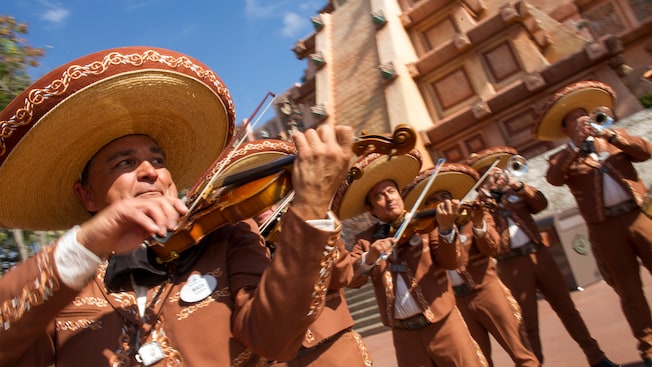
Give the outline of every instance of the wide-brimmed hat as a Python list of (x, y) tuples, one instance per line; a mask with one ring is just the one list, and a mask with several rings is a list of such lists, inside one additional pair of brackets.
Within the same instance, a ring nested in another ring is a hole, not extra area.
[(567, 136), (562, 129), (562, 123), (565, 116), (570, 112), (578, 108), (583, 108), (589, 114), (600, 107), (606, 107), (612, 110), (616, 99), (616, 94), (611, 87), (603, 83), (596, 81), (582, 81), (570, 85), (557, 92), (539, 111), (535, 120), (532, 133), (536, 139), (544, 141), (552, 141), (567, 138)]
[(366, 212), (365, 203), (365, 199), (369, 191), (378, 183), (387, 180), (392, 180), (397, 184), (399, 191), (403, 188), (419, 173), (422, 163), (422, 157), (418, 150), (414, 149), (408, 153), (399, 155), (391, 156), (375, 153), (360, 157), (353, 165), (353, 167), (359, 169), (362, 173), (360, 177), (351, 181), (344, 181), (340, 186), (332, 201), (331, 209), (339, 218), (343, 220), (355, 217)]
[(188, 186), (200, 177), (217, 158), (233, 135), (235, 124), (235, 109), (229, 92), (223, 82), (210, 68), (193, 58), (173, 51), (151, 47), (136, 46), (105, 50), (81, 57), (52, 71), (35, 82), (9, 104), (0, 114), (0, 193), (3, 203), (0, 207), (0, 227), (40, 230), (55, 230), (68, 228), (87, 219), (89, 215), (73, 193), (72, 186), (78, 180), (85, 165), (104, 145), (120, 137), (132, 134), (147, 134), (161, 146), (167, 157), (167, 165), (179, 189)]
[[(423, 206), (429, 197), (435, 193), (442, 190), (449, 192), (453, 199), (461, 199), (472, 189), (479, 177), (478, 172), (469, 166), (458, 163), (444, 163), (440, 168), (438, 173), (425, 195), (424, 200), (421, 204)], [(405, 207), (410, 208), (414, 205), (424, 189), (435, 167), (433, 167), (423, 171), (411, 182), (404, 188), (401, 194), (404, 199)]]
[(496, 167), (503, 169), (506, 168), (508, 160), (513, 156), (518, 155), (518, 151), (514, 148), (509, 146), (497, 146), (495, 147), (488, 148), (476, 153), (471, 154), (469, 158), (466, 160), (465, 164), (476, 170), (478, 173), (483, 174), (486, 169), (493, 164), (496, 159), (500, 159)]

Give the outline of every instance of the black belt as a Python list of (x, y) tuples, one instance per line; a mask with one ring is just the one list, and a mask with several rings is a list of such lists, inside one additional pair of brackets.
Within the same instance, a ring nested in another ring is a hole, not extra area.
[(456, 297), (468, 296), (473, 294), (473, 290), (466, 284), (462, 284), (454, 286), (453, 287), (453, 291)]
[(605, 207), (605, 216), (618, 216), (626, 214), (638, 207), (638, 206), (634, 200), (631, 200), (609, 207)]
[(415, 330), (424, 328), (430, 325), (432, 323), (422, 314), (417, 314), (417, 315), (410, 317), (406, 319), (393, 319), (393, 327), (400, 329), (411, 330)]
[(508, 253), (500, 254), (495, 256), (496, 260), (500, 261), (510, 259), (516, 257), (528, 255), (537, 252), (537, 246), (538, 246), (535, 242), (531, 241), (530, 242), (522, 246), (515, 248), (511, 249)]
[(300, 348), (296, 356), (304, 354), (310, 351), (317, 349), (317, 348), (322, 346), (327, 343), (332, 343), (346, 333), (353, 331), (352, 327), (348, 327), (330, 336), (323, 339), (313, 346), (309, 348), (302, 346)]

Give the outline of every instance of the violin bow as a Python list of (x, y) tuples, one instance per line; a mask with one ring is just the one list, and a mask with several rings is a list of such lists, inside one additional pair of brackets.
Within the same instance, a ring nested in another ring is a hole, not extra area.
[[(251, 115), (245, 122), (234, 134), (233, 139), (231, 139), (227, 145), (231, 145), (231, 149), (227, 149), (221, 154), (219, 156), (204, 176), (206, 176), (215, 165), (222, 161), (227, 162), (235, 153), (245, 140), (247, 136), (246, 132), (251, 121), (256, 115), (269, 96), (273, 97), (271, 101), (266, 105), (262, 113), (257, 118), (251, 126), (254, 128), (272, 104), (276, 95), (274, 92), (268, 92)], [(189, 205), (189, 211), (191, 214), (200, 202), (200, 199), (204, 199), (213, 191), (213, 187), (216, 181), (226, 166), (226, 164), (222, 164), (218, 169), (211, 177), (209, 181), (205, 183), (201, 191), (198, 195), (193, 194), (197, 188), (196, 186), (187, 191), (193, 195), (191, 196), (196, 196), (196, 200)], [(228, 155), (224, 156), (224, 152), (228, 151)], [(237, 135), (241, 135), (239, 139)]]
[(473, 202), (477, 197), (477, 189), (484, 181), (488, 176), (494, 167), (500, 162), (501, 158), (496, 158), (492, 164), (488, 168), (484, 173), (476, 182), (473, 186), (465, 195), (460, 201), (460, 204), (469, 204)]
[(445, 160), (444, 158), (439, 158), (424, 187), (419, 196), (413, 205), (410, 211), (406, 214), (404, 219), (401, 225), (395, 233), (393, 237), (393, 242), (394, 242), (392, 251), (385, 253), (381, 254), (381, 255), (376, 262), (377, 265), (381, 260), (386, 260), (393, 251), (393, 250), (398, 244), (398, 242), (407, 228), (412, 218), (420, 206), (424, 199)]

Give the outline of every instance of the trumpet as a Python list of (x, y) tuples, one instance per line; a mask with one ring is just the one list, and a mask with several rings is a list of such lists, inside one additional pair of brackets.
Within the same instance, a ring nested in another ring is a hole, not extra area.
[(614, 121), (613, 114), (610, 108), (605, 106), (601, 106), (593, 110), (589, 115), (590, 119), (590, 123), (591, 127), (595, 134), (599, 134), (605, 129), (609, 128), (613, 125)]
[(527, 161), (523, 156), (519, 155), (513, 155), (506, 161), (505, 171), (509, 174), (514, 177), (520, 177), (524, 175), (528, 170)]

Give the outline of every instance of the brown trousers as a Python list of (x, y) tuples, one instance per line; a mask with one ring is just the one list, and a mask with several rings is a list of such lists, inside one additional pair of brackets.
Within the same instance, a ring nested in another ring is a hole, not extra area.
[(336, 336), (324, 343), (308, 349), (302, 348), (293, 360), (286, 362), (277, 362), (270, 364), (270, 366), (279, 367), (324, 367), (341, 366), (364, 367), (369, 367), (373, 365), (367, 349), (360, 335), (351, 329)]
[(639, 259), (643, 266), (652, 274), (652, 220), (638, 209), (624, 215), (612, 217), (608, 217), (606, 222), (588, 224), (590, 238), (594, 253), (611, 285), (619, 296), (622, 310), (634, 336), (638, 341), (638, 348), (643, 358), (652, 358), (652, 318), (649, 305), (644, 294), (640, 271)]
[(422, 329), (414, 330), (392, 329), (393, 340), (399, 367), (486, 367), (487, 363), (485, 358), (477, 344), (472, 338), (459, 311), (455, 308), (445, 318)]
[(479, 345), (488, 362), (489, 366), (494, 367), (491, 358), (491, 341), (490, 336), (491, 334), (509, 355), (517, 367), (526, 367), (541, 366), (534, 353), (530, 349), (524, 326), (521, 322), (521, 311), (510, 291), (497, 279), (493, 277), (491, 281), (476, 289), (469, 295), (456, 297), (458, 307), (466, 322), (471, 335)]
[(534, 353), (542, 364), (544, 359), (539, 331), (538, 318), (537, 289), (543, 295), (561, 321), (570, 336), (575, 340), (586, 356), (590, 365), (596, 364), (606, 356), (590, 333), (572, 299), (565, 279), (550, 250), (544, 246), (538, 246), (537, 252), (500, 261), (496, 264), (501, 279), (510, 290), (518, 302), (521, 308), (530, 344)]

